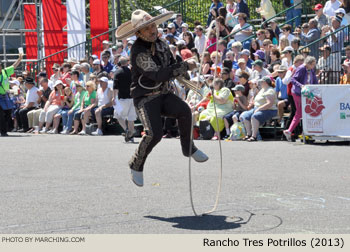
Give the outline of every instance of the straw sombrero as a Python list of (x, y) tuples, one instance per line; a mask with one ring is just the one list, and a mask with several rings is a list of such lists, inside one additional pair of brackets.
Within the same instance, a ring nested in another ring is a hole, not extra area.
[(146, 12), (142, 10), (135, 10), (132, 14), (131, 20), (127, 22), (122, 24), (116, 31), (115, 33), (116, 39), (120, 40), (133, 36), (139, 30), (153, 23), (157, 25), (161, 24), (169, 19), (173, 16), (174, 12), (170, 11), (159, 15), (155, 17), (153, 17), (149, 14)]

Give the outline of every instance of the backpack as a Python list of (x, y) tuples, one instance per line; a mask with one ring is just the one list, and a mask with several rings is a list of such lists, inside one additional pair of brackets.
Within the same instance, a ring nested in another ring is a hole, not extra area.
[(204, 140), (210, 140), (214, 135), (214, 130), (210, 123), (210, 121), (206, 120), (202, 121), (200, 121), (200, 133), (202, 136)]
[(243, 139), (246, 135), (246, 131), (244, 126), (242, 122), (237, 122), (232, 125), (230, 129), (231, 133), (229, 139), (233, 141), (238, 140), (239, 140)]

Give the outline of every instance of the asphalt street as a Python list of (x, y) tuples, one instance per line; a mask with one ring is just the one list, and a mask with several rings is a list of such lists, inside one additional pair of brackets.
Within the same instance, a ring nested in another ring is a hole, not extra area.
[[(153, 150), (146, 163), (144, 173), (145, 185), (142, 189), (134, 185), (130, 179), (130, 173), (127, 163), (138, 144), (125, 144), (122, 136), (105, 136), (101, 137), (83, 136), (37, 135), (11, 133), (9, 138), (0, 138), (1, 155), (0, 174), (0, 233), (32, 234), (49, 233), (151, 234), (202, 233), (225, 233), (229, 234), (242, 233), (262, 234), (273, 233), (350, 233), (350, 150), (350, 145), (332, 144), (304, 145), (300, 142), (292, 143), (277, 141), (253, 142), (222, 142), (223, 156), (223, 177), (219, 203), (216, 213), (198, 218), (194, 216), (191, 208), (189, 192), (188, 158), (182, 157), (179, 139), (165, 139)], [(194, 202), (197, 212), (203, 212), (211, 209), (214, 203), (218, 182), (220, 163), (219, 146), (217, 141), (195, 141), (196, 145), (209, 155), (209, 161), (202, 164), (192, 162)]]

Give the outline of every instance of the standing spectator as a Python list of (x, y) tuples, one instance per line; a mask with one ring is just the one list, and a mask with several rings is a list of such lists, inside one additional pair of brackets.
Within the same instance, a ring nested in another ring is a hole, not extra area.
[[(16, 132), (18, 129), (18, 124), (15, 115), (16, 111), (19, 110), (22, 105), (24, 105), (25, 101), (24, 95), (20, 92), (20, 82), (17, 80), (19, 79), (9, 80), (10, 90), (8, 90), (9, 94), (9, 96), (14, 105), (12, 111), (13, 126), (13, 130), (10, 132)], [(29, 127), (30, 128), (31, 128), (30, 124)]]
[(227, 12), (233, 14), (236, 10), (236, 2), (235, 4), (234, 0), (227, 0), (226, 3), (226, 8)]
[[(121, 58), (120, 63), (121, 67), (116, 71), (114, 78), (114, 85), (113, 89), (114, 93), (113, 97), (114, 111), (114, 116), (118, 121), (121, 126), (125, 132), (125, 142), (133, 141), (134, 127), (134, 122), (137, 118), (134, 105), (133, 100), (130, 94), (131, 80), (131, 76), (132, 74), (130, 69), (128, 66), (128, 60), (125, 58)], [(126, 122), (127, 119), (127, 126)]]
[(195, 29), (196, 36), (194, 44), (195, 44), (195, 48), (197, 49), (199, 54), (202, 55), (203, 51), (204, 53), (205, 47), (206, 37), (203, 33), (204, 30), (202, 26), (198, 25)]
[(108, 87), (108, 79), (107, 77), (103, 77), (99, 79), (99, 82), (100, 86), (97, 90), (97, 93), (95, 101), (95, 106), (91, 109), (92, 119), (96, 119), (98, 126), (97, 130), (94, 132), (92, 132), (92, 135), (103, 135), (102, 128), (102, 121), (104, 116), (109, 115), (113, 115), (113, 105), (112, 101), (113, 97), (113, 91), (109, 88)]
[(46, 103), (47, 102), (52, 91), (52, 90), (48, 85), (48, 79), (45, 78), (40, 81), (40, 84), (41, 88), (37, 91), (38, 97), (39, 95), (38, 104), (39, 104), (38, 109), (33, 110), (29, 111), (27, 115), (28, 119), (29, 127), (34, 129), (34, 133), (38, 133), (39, 131), (39, 122), (40, 114), (44, 108)]
[(185, 40), (184, 37), (185, 33), (189, 33), (191, 36), (193, 41), (194, 41), (194, 37), (191, 31), (189, 31), (188, 27), (189, 29), (189, 27), (187, 23), (183, 23), (181, 26), (182, 30), (182, 32), (179, 36), (180, 41), (181, 40)]
[(236, 8), (235, 14), (242, 13), (246, 14), (247, 15), (247, 19), (251, 18), (250, 17), (250, 14), (248, 6), (245, 0), (236, 0), (237, 3)]
[(310, 56), (305, 59), (305, 64), (297, 68), (293, 77), (291, 81), (293, 85), (292, 90), (292, 94), (296, 107), (296, 112), (292, 122), (289, 128), (283, 132), (288, 141), (291, 141), (291, 137), (292, 133), (296, 127), (299, 123), (302, 116), (301, 97), (301, 90), (304, 85), (309, 84), (317, 84), (318, 82), (314, 69), (316, 65), (316, 58)]
[(172, 35), (177, 38), (179, 34), (178, 33), (177, 31), (174, 23), (169, 23), (167, 27), (167, 35), (171, 34)]
[(13, 105), (7, 92), (10, 88), (9, 81), (8, 83), (8, 79), (13, 73), (14, 75), (14, 70), (20, 63), (24, 55), (20, 54), (18, 59), (17, 60), (12, 66), (5, 68), (4, 67), (2, 63), (0, 61), (0, 126), (1, 136), (4, 137), (9, 135), (7, 134), (8, 128), (8, 123), (11, 119), (11, 111), (13, 107)]
[(274, 9), (270, 0), (261, 0), (260, 5), (260, 7), (255, 10), (259, 13), (260, 13), (264, 21), (273, 17), (277, 14), (276, 13)]
[(330, 16), (330, 17), (334, 17), (335, 15), (335, 11), (340, 7), (341, 3), (340, 1), (336, 0), (330, 0), (325, 3), (324, 10), (323, 9), (324, 14)]
[(183, 32), (182, 29), (183, 20), (182, 19), (182, 14), (178, 13), (180, 14), (176, 14), (176, 18), (174, 22), (173, 22), (175, 26), (175, 28), (178, 34), (181, 34)]
[(245, 41), (243, 44), (243, 48), (245, 49), (249, 49), (251, 41), (247, 40), (252, 34), (252, 29), (253, 29), (251, 25), (247, 23), (247, 15), (243, 13), (239, 13), (237, 16), (238, 24), (233, 28), (232, 32), (234, 35), (234, 39), (237, 41), (241, 41), (239, 42)]
[(212, 0), (212, 3), (209, 10), (209, 14), (207, 22), (207, 26), (209, 27), (211, 22), (213, 21), (211, 20), (215, 20), (215, 18), (219, 16), (218, 11), (220, 7), (223, 7), (223, 3), (219, 0)]
[(282, 80), (286, 75), (288, 68), (286, 67), (287, 66), (281, 65), (277, 71), (278, 73), (278, 77), (276, 78), (275, 89), (278, 101), (277, 108), (278, 106), (278, 112), (279, 120), (281, 123), (284, 113), (284, 109), (288, 107), (289, 105), (287, 90), (287, 85), (284, 85)]
[(340, 25), (341, 27), (348, 26), (348, 24), (349, 24), (347, 19), (345, 17), (346, 14), (344, 9), (342, 8), (340, 8), (335, 11), (336, 16), (340, 16), (342, 19), (342, 21)]
[[(309, 19), (309, 32), (306, 34), (302, 32), (300, 35), (301, 41), (307, 44), (308, 44), (319, 39), (321, 35), (319, 29), (317, 28), (318, 24), (316, 20), (315, 19), (311, 19), (310, 21)], [(316, 43), (310, 46), (310, 51), (311, 49), (310, 55), (316, 58), (316, 60), (318, 59), (319, 55), (319, 43)]]
[(314, 10), (316, 15), (314, 19), (318, 22), (318, 28), (320, 31), (322, 27), (329, 24), (329, 22), (328, 18), (323, 12), (323, 5), (321, 4), (316, 4), (314, 8), (312, 9)]
[(299, 54), (299, 49), (301, 44), (301, 40), (297, 37), (295, 37), (292, 41), (291, 46), (293, 49), (292, 55), (295, 56)]
[(243, 112), (240, 117), (240, 121), (244, 123), (247, 134), (245, 140), (248, 140), (250, 142), (257, 141), (257, 135), (259, 130), (259, 126), (263, 124), (266, 121), (272, 118), (277, 115), (277, 102), (276, 93), (272, 85), (272, 81), (271, 81), (270, 77), (266, 76), (258, 81), (258, 83), (261, 87), (261, 89), (254, 99), (254, 107), (248, 111)]
[(27, 77), (25, 81), (25, 85), (27, 89), (26, 100), (25, 105), (20, 108), (20, 110), (16, 113), (16, 117), (20, 130), (17, 132), (27, 132), (29, 129), (27, 113), (30, 111), (38, 107), (38, 101), (39, 97), (37, 92), (38, 90), (35, 86), (34, 79), (30, 77)]
[[(40, 114), (39, 119), (39, 129), (43, 128), (42, 129), (39, 133), (54, 133), (56, 134), (58, 132), (53, 130), (49, 131), (49, 129), (53, 121), (54, 116), (62, 107), (62, 106), (64, 99), (63, 82), (59, 79), (54, 85), (54, 89), (50, 94), (49, 98)], [(46, 127), (42, 128), (44, 124), (45, 122), (45, 126)]]
[[(289, 21), (288, 24), (291, 25), (292, 28), (295, 27), (299, 27), (301, 23), (302, 5), (303, 4), (300, 4), (302, 0), (284, 0), (285, 7), (290, 8), (291, 6), (295, 6), (294, 7), (288, 10), (286, 14), (286, 20)], [(297, 19), (293, 20), (291, 20), (295, 18)], [(295, 22), (295, 26), (294, 27), (294, 22)]]

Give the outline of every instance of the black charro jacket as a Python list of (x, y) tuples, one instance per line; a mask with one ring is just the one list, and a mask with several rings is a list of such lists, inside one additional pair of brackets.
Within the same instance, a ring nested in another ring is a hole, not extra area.
[(176, 61), (170, 51), (168, 44), (163, 40), (158, 38), (155, 43), (154, 48), (154, 56), (152, 52), (152, 43), (144, 41), (140, 38), (138, 38), (133, 45), (131, 49), (131, 54), (130, 56), (132, 68), (131, 69), (132, 73), (131, 96), (134, 98), (138, 98), (150, 93), (159, 91), (166, 92), (168, 89), (168, 82), (178, 76), (187, 74), (188, 68), (187, 62), (176, 63)]

